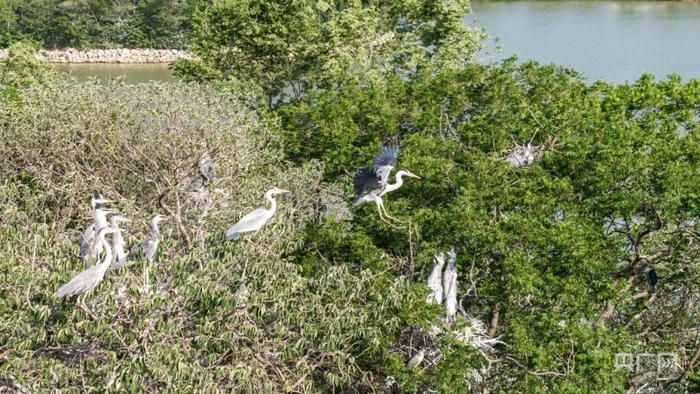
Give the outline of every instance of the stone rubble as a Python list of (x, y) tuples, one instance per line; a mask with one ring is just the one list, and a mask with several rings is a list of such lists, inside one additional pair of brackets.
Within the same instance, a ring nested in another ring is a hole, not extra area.
[[(128, 49), (124, 48), (112, 49), (95, 49), (79, 50), (72, 48), (57, 50), (39, 50), (35, 56), (38, 59), (47, 61), (51, 63), (169, 63), (181, 58), (190, 60), (195, 57), (187, 51), (173, 49)], [(0, 59), (8, 57), (8, 49), (0, 49)]]

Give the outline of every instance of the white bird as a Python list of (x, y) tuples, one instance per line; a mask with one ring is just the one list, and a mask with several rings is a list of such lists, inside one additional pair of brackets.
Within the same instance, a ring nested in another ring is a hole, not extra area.
[(443, 286), (445, 294), (445, 303), (447, 322), (453, 322), (457, 309), (457, 300), (458, 284), (457, 280), (458, 274), (455, 264), (456, 260), (456, 253), (454, 247), (452, 247), (448, 253), (450, 258), (446, 269), (443, 276)]
[(266, 192), (265, 197), (271, 204), (270, 209), (261, 208), (257, 208), (240, 219), (239, 221), (226, 231), (225, 238), (227, 241), (234, 240), (240, 237), (241, 234), (255, 231), (263, 227), (276, 211), (277, 207), (276, 201), (273, 197), (274, 195), (284, 193), (289, 193), (289, 190), (280, 189), (276, 187), (272, 187)]
[(423, 361), (425, 354), (424, 350), (422, 349), (421, 349), (407, 362), (406, 367), (407, 369), (411, 369), (417, 366)]
[(526, 142), (521, 146), (516, 144), (516, 148), (512, 149), (506, 159), (509, 163), (517, 167), (526, 167), (534, 163), (535, 159), (533, 152), (533, 149), (530, 142)]
[(101, 243), (105, 252), (105, 257), (103, 261), (83, 271), (77, 275), (67, 283), (59, 288), (56, 293), (56, 297), (62, 297), (85, 293), (98, 286), (103, 279), (106, 271), (110, 266), (112, 259), (112, 252), (110, 247), (105, 238), (106, 234), (114, 233), (119, 230), (108, 227), (104, 227), (96, 234), (97, 242)]
[(93, 210), (93, 223), (84, 230), (81, 236), (81, 242), (79, 252), (79, 259), (86, 262), (86, 268), (92, 267), (93, 262), (98, 259), (103, 250), (101, 243), (97, 241), (96, 234), (99, 230), (108, 226), (107, 215), (109, 211), (106, 207), (106, 203), (114, 201), (106, 199), (100, 194), (96, 192), (91, 199), (91, 206)]
[(125, 217), (121, 213), (117, 213), (110, 218), (110, 227), (119, 230), (112, 235), (112, 248), (113, 256), (111, 265), (113, 268), (117, 268), (121, 267), (126, 263), (127, 259), (127, 255), (125, 252), (124, 245), (125, 245), (121, 230), (118, 224), (120, 222), (131, 222), (131, 220)]
[(142, 251), (144, 258), (143, 272), (144, 284), (144, 289), (148, 289), (150, 287), (149, 278), (148, 264), (154, 260), (159, 245), (160, 239), (159, 223), (166, 218), (157, 213), (151, 217), (151, 235), (131, 249), (127, 258), (130, 258)]
[(445, 261), (445, 255), (441, 252), (435, 256), (435, 261), (431, 272), (428, 278), (427, 285), (432, 291), (427, 295), (426, 301), (429, 305), (435, 302), (442, 305), (443, 297), (442, 272)]
[(388, 222), (385, 217), (390, 219), (397, 220), (389, 215), (383, 205), (382, 196), (388, 193), (398, 189), (403, 185), (403, 176), (419, 179), (421, 178), (407, 170), (401, 170), (396, 173), (395, 179), (395, 183), (391, 184), (387, 183), (391, 172), (397, 163), (398, 145), (384, 147), (376, 156), (371, 167), (359, 169), (355, 175), (353, 181), (355, 192), (358, 198), (351, 204), (355, 207), (374, 200), (377, 207), (380, 217), (383, 221)]

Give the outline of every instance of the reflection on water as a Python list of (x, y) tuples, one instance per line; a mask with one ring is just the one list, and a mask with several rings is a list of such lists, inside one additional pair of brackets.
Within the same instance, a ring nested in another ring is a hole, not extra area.
[(95, 63), (72, 63), (68, 64), (52, 64), (57, 71), (68, 74), (77, 81), (84, 81), (90, 78), (95, 78), (100, 81), (105, 82), (119, 78), (123, 78), (124, 82), (128, 84), (133, 84), (150, 81), (174, 82), (176, 79), (173, 74), (168, 68), (167, 64), (160, 63), (140, 64), (117, 64)]
[(584, 73), (589, 81), (601, 78), (614, 82), (635, 81), (645, 72), (650, 72), (661, 78), (671, 73), (678, 73), (685, 79), (700, 78), (700, 3), (631, 1), (495, 1), (473, 0), (472, 6), (477, 24), (485, 26), (491, 38), (498, 38), (503, 49), (501, 53), (495, 54), (493, 41), (480, 55), (481, 61), (493, 61), (517, 54), (521, 60), (533, 59), (543, 63), (553, 63), (572, 67)]

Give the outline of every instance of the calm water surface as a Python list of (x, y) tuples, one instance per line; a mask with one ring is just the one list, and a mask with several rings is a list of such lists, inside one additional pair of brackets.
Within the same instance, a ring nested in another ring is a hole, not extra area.
[(76, 80), (80, 81), (84, 81), (90, 78), (95, 78), (100, 81), (104, 82), (119, 78), (123, 78), (124, 82), (128, 84), (133, 84), (150, 81), (173, 82), (177, 80), (169, 69), (167, 64), (161, 63), (139, 64), (117, 64), (95, 63), (72, 63), (68, 64), (54, 64), (53, 66), (57, 71), (67, 73)]
[(645, 72), (652, 72), (659, 79), (671, 73), (680, 74), (684, 80), (700, 77), (700, 3), (629, 1), (491, 1), (473, 0), (472, 6), (476, 22), (486, 27), (491, 38), (498, 38), (503, 52), (494, 54), (494, 40), (480, 56), (481, 61), (493, 61), (517, 54), (520, 60), (533, 59), (543, 63), (555, 63), (559, 65), (570, 66), (585, 74), (589, 82), (601, 78), (613, 82), (635, 81)]

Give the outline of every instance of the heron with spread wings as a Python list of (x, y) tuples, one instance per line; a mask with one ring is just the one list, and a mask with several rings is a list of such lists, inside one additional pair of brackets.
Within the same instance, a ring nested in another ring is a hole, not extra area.
[(354, 207), (373, 201), (376, 205), (381, 220), (391, 224), (387, 219), (398, 220), (389, 215), (384, 207), (382, 198), (385, 194), (398, 189), (403, 186), (403, 176), (419, 179), (421, 178), (406, 169), (399, 170), (396, 174), (394, 183), (389, 183), (389, 177), (393, 169), (397, 163), (397, 158), (399, 145), (385, 146), (377, 155), (374, 160), (371, 167), (359, 169), (355, 175), (353, 181), (355, 190), (357, 197), (353, 204)]

